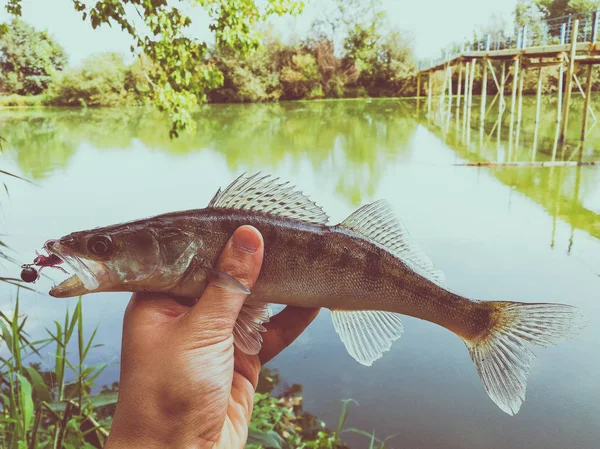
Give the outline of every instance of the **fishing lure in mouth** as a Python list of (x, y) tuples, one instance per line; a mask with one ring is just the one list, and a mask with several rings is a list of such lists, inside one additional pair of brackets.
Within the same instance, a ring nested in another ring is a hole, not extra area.
[[(24, 282), (31, 283), (35, 282), (40, 278), (42, 269), (45, 267), (54, 267), (68, 274), (68, 272), (58, 265), (64, 261), (54, 254), (50, 254), (46, 256), (36, 252), (36, 257), (32, 264), (22, 264), (21, 278)], [(39, 270), (34, 267), (39, 266)]]

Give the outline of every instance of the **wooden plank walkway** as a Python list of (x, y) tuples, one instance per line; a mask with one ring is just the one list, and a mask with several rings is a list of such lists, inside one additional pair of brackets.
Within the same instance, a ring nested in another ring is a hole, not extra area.
[[(509, 121), (509, 156), (514, 146), (518, 146), (520, 129), (522, 121), (522, 102), (524, 79), (527, 70), (535, 69), (537, 73), (537, 99), (532, 160), (535, 161), (542, 87), (542, 70), (548, 67), (558, 69), (556, 136), (553, 151), (553, 162), (557, 153), (557, 149), (565, 144), (571, 101), (572, 91), (576, 86), (585, 100), (581, 126), (580, 143), (584, 142), (588, 132), (589, 115), (596, 122), (596, 117), (590, 105), (591, 84), (593, 67), (600, 63), (600, 41), (598, 33), (600, 22), (600, 11), (570, 16), (527, 25), (517, 30), (513, 36), (487, 35), (484, 40), (464, 44), (460, 47), (445, 51), (443, 57), (419, 61), (417, 77), (417, 98), (421, 97), (423, 84), (427, 83), (427, 115), (435, 114), (432, 96), (440, 95), (439, 110), (448, 115), (444, 121), (449, 124), (454, 99), (456, 99), (456, 115), (460, 118), (462, 99), (463, 133), (470, 139), (474, 79), (476, 75), (475, 68), (480, 66), (481, 80), (481, 112), (479, 118), (480, 133), (483, 139), (483, 126), (487, 114), (498, 99), (500, 118), (506, 109), (505, 92), (510, 83), (511, 101)], [(487, 101), (488, 72), (496, 85), (496, 95), (488, 108)], [(587, 66), (585, 91), (576, 75), (578, 66)], [(442, 88), (435, 93), (434, 85), (440, 73), (443, 77)], [(501, 118), (497, 123), (496, 131), (499, 139), (502, 123)], [(458, 81), (454, 87), (454, 73), (458, 74)]]

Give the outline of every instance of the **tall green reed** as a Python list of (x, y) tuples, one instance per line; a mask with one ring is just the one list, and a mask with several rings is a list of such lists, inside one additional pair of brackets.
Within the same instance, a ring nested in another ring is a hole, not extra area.
[[(94, 344), (97, 327), (88, 340), (84, 338), (81, 298), (72, 314), (67, 309), (63, 323), (54, 320), (54, 329), (45, 329), (49, 337), (33, 342), (24, 328), (28, 318), (19, 313), (20, 302), (18, 296), (11, 316), (0, 311), (0, 330), (2, 334), (0, 349), (0, 447), (8, 449), (43, 448), (82, 448), (89, 449), (102, 447), (108, 434), (108, 421), (99, 419), (96, 413), (98, 408), (113, 405), (116, 401), (117, 393), (91, 395), (91, 389), (107, 364), (86, 365), (90, 349), (101, 345)], [(24, 364), (26, 359), (35, 357), (39, 360), (43, 360), (40, 350), (52, 348), (53, 366), (44, 371), (39, 363)], [(76, 343), (77, 357), (72, 357), (68, 350)]]

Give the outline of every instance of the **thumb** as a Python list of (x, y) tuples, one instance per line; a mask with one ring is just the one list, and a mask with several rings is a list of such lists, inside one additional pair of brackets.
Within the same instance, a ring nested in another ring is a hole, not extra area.
[[(254, 227), (245, 225), (236, 230), (225, 246), (215, 268), (233, 277), (251, 291), (259, 275), (264, 253), (264, 244), (260, 232)], [(192, 326), (200, 326), (204, 329), (231, 334), (239, 313), (248, 294), (242, 292), (227, 290), (210, 282), (202, 296), (189, 313)]]

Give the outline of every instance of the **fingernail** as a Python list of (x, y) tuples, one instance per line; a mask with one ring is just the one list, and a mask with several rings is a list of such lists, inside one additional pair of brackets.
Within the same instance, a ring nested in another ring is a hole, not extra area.
[(250, 228), (239, 228), (234, 234), (232, 243), (234, 247), (239, 248), (249, 253), (253, 253), (256, 252), (260, 244), (260, 241), (257, 236), (255, 232)]

